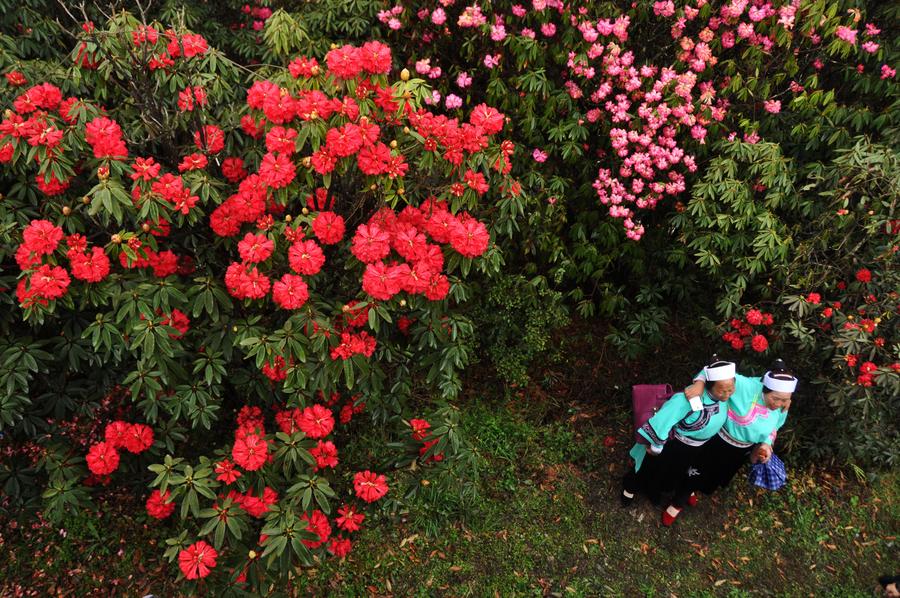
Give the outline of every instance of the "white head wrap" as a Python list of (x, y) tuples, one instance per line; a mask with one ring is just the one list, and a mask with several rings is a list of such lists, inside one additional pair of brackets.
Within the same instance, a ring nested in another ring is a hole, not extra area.
[(795, 391), (798, 381), (797, 379), (792, 377), (790, 380), (782, 379), (771, 377), (768, 371), (763, 378), (763, 383), (765, 387), (771, 390), (779, 392), (792, 393)]
[(717, 367), (710, 368), (708, 366), (704, 368), (704, 376), (707, 381), (717, 381), (735, 378), (736, 372), (736, 365), (732, 362), (717, 362), (725, 365), (717, 365)]

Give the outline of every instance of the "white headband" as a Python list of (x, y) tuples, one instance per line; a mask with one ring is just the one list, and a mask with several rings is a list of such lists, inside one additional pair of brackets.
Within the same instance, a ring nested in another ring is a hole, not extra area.
[(765, 387), (771, 390), (779, 392), (792, 393), (795, 391), (798, 381), (796, 378), (788, 380), (771, 377), (768, 371), (763, 378), (763, 382)]
[(721, 365), (713, 368), (705, 367), (704, 370), (704, 376), (707, 381), (715, 381), (726, 380), (735, 378), (736, 371), (736, 367), (735, 363), (729, 362), (723, 362), (727, 365)]

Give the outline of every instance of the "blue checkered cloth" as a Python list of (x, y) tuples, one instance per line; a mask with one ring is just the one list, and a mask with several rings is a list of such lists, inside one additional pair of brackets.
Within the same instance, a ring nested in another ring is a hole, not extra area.
[(766, 463), (759, 463), (753, 464), (749, 476), (749, 483), (770, 490), (777, 490), (784, 486), (787, 480), (786, 468), (783, 462), (773, 453), (771, 457)]

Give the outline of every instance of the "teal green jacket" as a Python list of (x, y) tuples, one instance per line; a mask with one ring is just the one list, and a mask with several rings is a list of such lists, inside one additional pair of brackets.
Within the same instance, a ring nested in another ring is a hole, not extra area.
[[(673, 429), (676, 436), (688, 445), (700, 445), (718, 433), (727, 420), (727, 410), (722, 402), (716, 400), (704, 391), (702, 398), (702, 408), (694, 411), (683, 392), (674, 395), (643, 425), (638, 429), (638, 433), (649, 442), (652, 452), (657, 453), (661, 451)], [(635, 461), (635, 471), (639, 470), (647, 451), (647, 446), (637, 442), (629, 453)]]

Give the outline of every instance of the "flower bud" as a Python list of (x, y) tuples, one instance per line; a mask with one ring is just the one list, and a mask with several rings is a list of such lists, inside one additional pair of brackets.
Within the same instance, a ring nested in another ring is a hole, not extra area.
[(238, 332), (238, 328), (235, 324), (232, 328), (233, 332)]
[(85, 205), (89, 205), (91, 202), (91, 198), (88, 196), (84, 196), (82, 199), (82, 203)]
[(409, 134), (410, 133), (410, 129), (408, 126), (404, 126), (403, 131), (405, 134)]
[(106, 181), (109, 177), (109, 168), (106, 166), (100, 166), (97, 170), (97, 174), (98, 178), (102, 181)]
[(309, 210), (307, 207), (303, 207), (301, 211), (301, 212), (303, 215), (307, 215), (309, 214)]
[(293, 218), (293, 217), (289, 214), (285, 216), (284, 220), (288, 223), (292, 222)]
[(391, 149), (396, 149), (398, 145), (397, 141), (396, 140), (392, 140), (389, 145)]
[(152, 227), (148, 224), (150, 223), (144, 223), (142, 226), (142, 231), (146, 233), (150, 232), (151, 228)]
[(113, 244), (120, 244), (122, 241), (121, 235), (117, 234), (113, 234), (110, 239)]
[(71, 207), (67, 206), (64, 206), (62, 209), (62, 214), (65, 216), (69, 216), (71, 213)]
[(405, 299), (401, 299), (399, 302), (400, 307), (405, 307), (407, 303)]
[(304, 157), (301, 161), (301, 163), (305, 168), (309, 168), (311, 165), (311, 157), (307, 156), (308, 157)]
[(401, 70), (400, 75), (401, 80), (405, 82), (409, 80), (410, 78), (410, 71), (405, 68)]
[(257, 555), (256, 551), (252, 550), (251, 549), (248, 553), (248, 558), (251, 560), (255, 559), (257, 556)]

